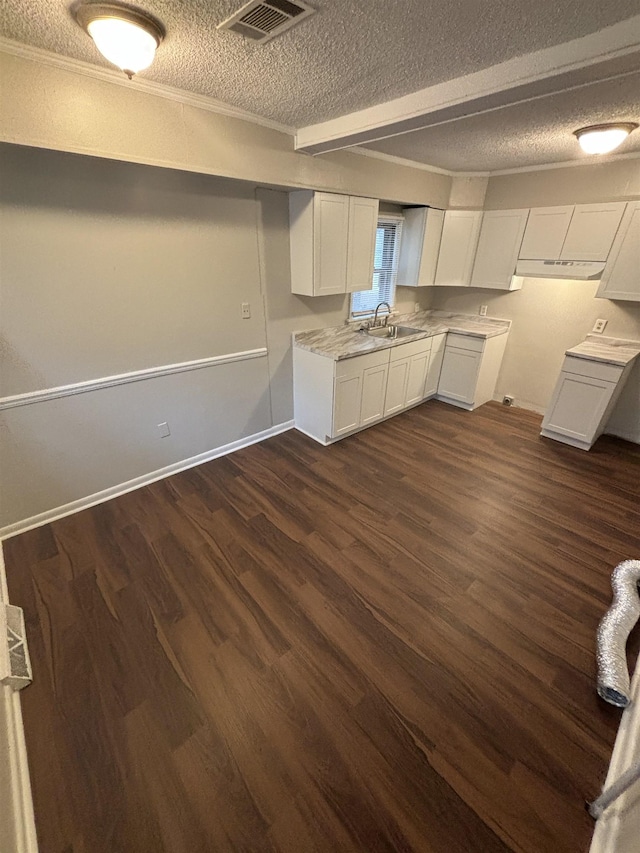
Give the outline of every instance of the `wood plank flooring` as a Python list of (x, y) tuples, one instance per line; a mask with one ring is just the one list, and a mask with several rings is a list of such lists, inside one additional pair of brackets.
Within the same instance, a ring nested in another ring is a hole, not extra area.
[[(610, 601), (609, 573), (620, 560), (640, 557), (640, 452), (637, 446), (604, 437), (589, 454), (538, 437), (540, 417), (491, 403), (470, 414), (433, 401), (326, 449), (293, 431), (4, 542), (11, 601), (25, 608), (35, 682), (21, 694), (41, 853), (197, 853), (201, 851), (420, 851), (426, 853), (561, 853), (587, 850), (593, 826), (583, 807), (604, 781), (620, 713), (597, 699), (594, 688), (596, 625)], [(639, 651), (636, 633), (629, 658)]]

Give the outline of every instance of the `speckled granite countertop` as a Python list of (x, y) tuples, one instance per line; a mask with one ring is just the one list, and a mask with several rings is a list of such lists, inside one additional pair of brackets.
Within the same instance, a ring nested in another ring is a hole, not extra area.
[(566, 351), (566, 355), (617, 365), (625, 366), (636, 358), (640, 353), (640, 341), (632, 341), (590, 334), (582, 343)]
[(423, 311), (418, 313), (398, 315), (392, 317), (392, 324), (412, 327), (418, 330), (416, 334), (397, 339), (375, 338), (357, 330), (359, 324), (354, 324), (307, 331), (295, 334), (294, 339), (295, 346), (336, 360), (340, 360), (393, 347), (439, 334), (450, 332), (477, 337), (486, 338), (508, 333), (511, 321), (473, 315), (459, 314), (440, 311)]

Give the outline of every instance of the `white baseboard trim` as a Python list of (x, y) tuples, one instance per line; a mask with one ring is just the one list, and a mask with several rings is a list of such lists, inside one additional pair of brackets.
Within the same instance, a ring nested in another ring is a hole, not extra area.
[[(5, 834), (10, 824), (13, 837), (11, 850), (17, 853), (38, 853), (34, 814), (24, 733), (19, 694), (8, 687), (0, 684), (0, 700), (6, 725), (6, 735), (8, 746), (8, 756), (0, 756), (0, 760), (7, 763), (9, 769), (10, 791), (0, 791), (3, 814), (2, 821)], [(0, 545), (0, 603), (8, 601), (6, 576), (1, 542)]]
[(180, 472), (233, 452), (289, 430), (295, 426), (292, 420), (274, 426), (260, 432), (153, 471), (133, 479), (28, 518), (0, 528), (0, 541), (78, 512)]
[(623, 439), (632, 443), (640, 444), (640, 435), (629, 432), (622, 430), (612, 431), (614, 430), (605, 429), (605, 434)]

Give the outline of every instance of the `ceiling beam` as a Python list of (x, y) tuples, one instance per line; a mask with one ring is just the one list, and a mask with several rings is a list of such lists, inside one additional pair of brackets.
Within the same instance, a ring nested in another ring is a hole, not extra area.
[(312, 154), (325, 153), (379, 140), (556, 93), (635, 71), (640, 67), (640, 14), (593, 34), (507, 61), (475, 73), (451, 80), (387, 102), (324, 122), (297, 129), (295, 149)]

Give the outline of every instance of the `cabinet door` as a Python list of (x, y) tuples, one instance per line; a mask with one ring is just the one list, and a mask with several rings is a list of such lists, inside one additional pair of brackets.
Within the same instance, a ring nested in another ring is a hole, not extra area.
[(360, 413), (360, 425), (365, 426), (378, 420), (384, 416), (385, 396), (387, 386), (388, 364), (366, 368), (363, 373), (362, 394), (362, 399)]
[(640, 301), (640, 202), (629, 202), (602, 276), (597, 296), (612, 299)]
[(431, 353), (427, 373), (424, 392), (425, 399), (437, 393), (441, 369), (445, 349), (446, 333), (432, 337), (431, 342)]
[(438, 208), (405, 208), (397, 278), (397, 285), (411, 287), (430, 286), (434, 284), (436, 268), (444, 221), (444, 211)]
[(421, 402), (424, 398), (425, 383), (429, 364), (430, 352), (427, 351), (413, 356), (410, 360), (405, 400), (405, 406), (410, 406)]
[(405, 408), (410, 362), (412, 360), (408, 357), (390, 363), (388, 376), (384, 414), (385, 416), (393, 414), (398, 412)]
[(357, 428), (360, 424), (360, 410), (361, 406), (363, 373), (353, 373), (353, 374), (335, 378), (334, 394), (333, 435), (335, 437)]
[(576, 206), (569, 227), (560, 256), (560, 260), (577, 260), (606, 261), (610, 251), (621, 221), (626, 206), (625, 202), (602, 204), (585, 204)]
[(314, 201), (314, 295), (324, 295), (346, 292), (348, 236), (349, 228), (349, 197), (330, 193), (315, 193)]
[(468, 404), (473, 404), (474, 400), (478, 374), (482, 357), (482, 353), (470, 350), (454, 348), (446, 346), (440, 376), (438, 388), (438, 394)]
[(490, 211), (484, 213), (470, 286), (508, 290), (512, 289), (512, 282), (529, 212), (527, 208), (518, 210)]
[(347, 291), (371, 290), (373, 286), (374, 257), (379, 203), (377, 199), (349, 197), (349, 206), (348, 252), (346, 286)]
[(542, 430), (547, 429), (580, 441), (591, 443), (595, 437), (609, 402), (616, 387), (616, 383), (562, 371), (552, 398), (549, 409), (543, 421)]
[(565, 206), (531, 209), (529, 215), (519, 255), (519, 259), (530, 260), (558, 260), (568, 231), (574, 207), (570, 205)]
[(482, 211), (446, 211), (439, 251), (435, 280), (435, 284), (441, 286), (469, 286), (471, 275), (482, 217)]

